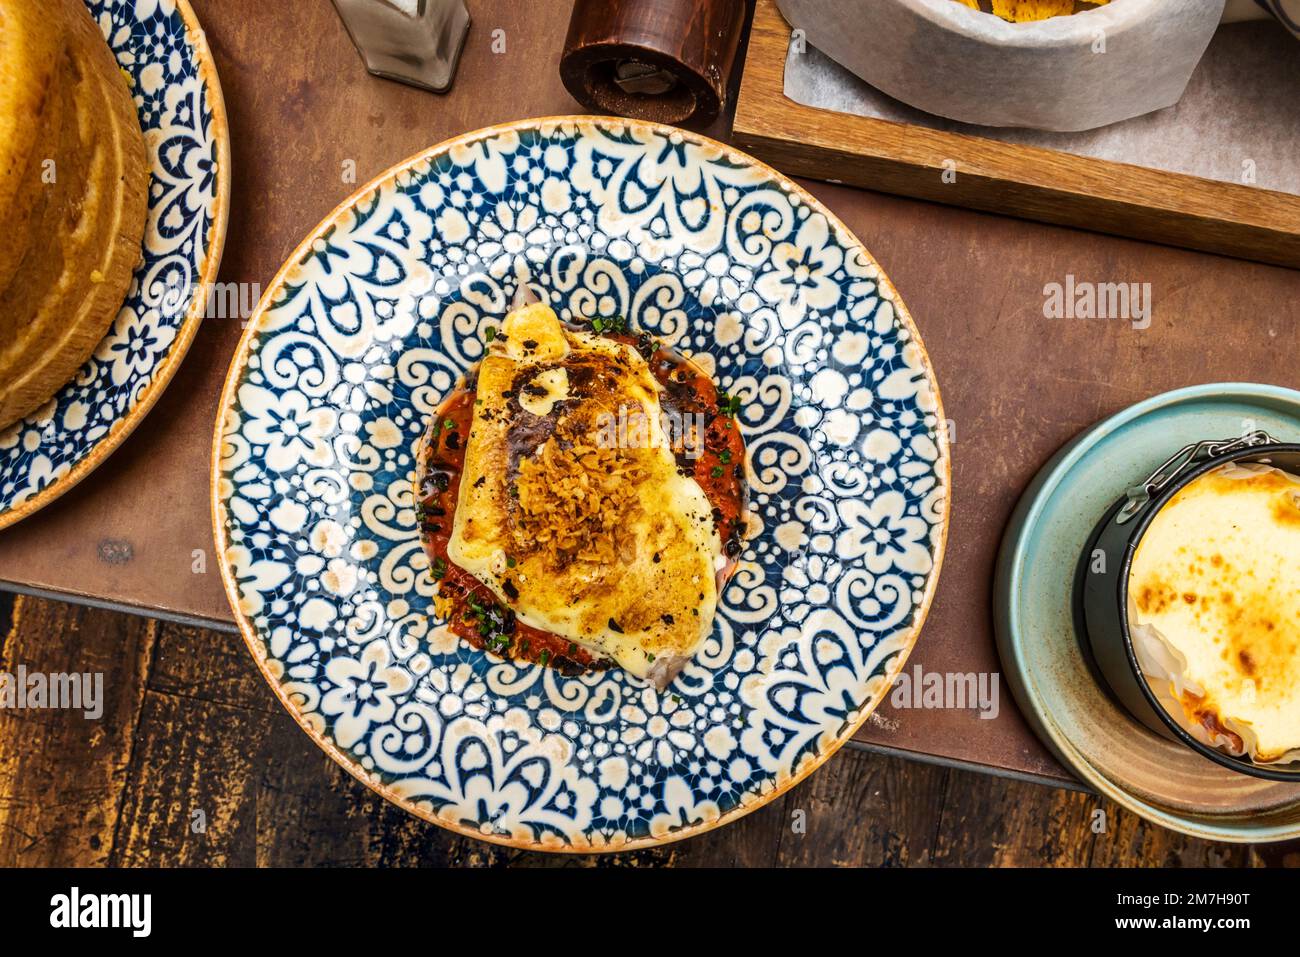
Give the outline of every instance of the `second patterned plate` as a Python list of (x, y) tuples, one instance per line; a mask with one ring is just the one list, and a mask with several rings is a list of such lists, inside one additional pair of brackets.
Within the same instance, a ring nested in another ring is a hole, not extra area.
[(48, 403), (0, 432), (0, 530), (37, 511), (71, 489), (109, 456), (142, 421), (176, 372), (195, 335), (220, 264), (230, 199), (228, 130), (220, 86), (206, 39), (187, 0), (84, 0), (131, 85), (148, 152), (150, 168), (149, 206), (139, 265), (120, 311), (93, 355)]

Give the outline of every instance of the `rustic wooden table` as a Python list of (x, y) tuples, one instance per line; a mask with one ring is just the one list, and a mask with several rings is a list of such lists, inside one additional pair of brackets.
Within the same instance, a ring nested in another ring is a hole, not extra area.
[[(997, 672), (989, 606), (993, 562), (1005, 521), (1025, 484), (1055, 449), (1091, 422), (1158, 391), (1207, 381), (1246, 380), (1299, 385), (1294, 358), (1300, 346), (1300, 272), (1003, 218), (819, 183), (806, 185), (850, 226), (887, 270), (914, 315), (932, 357), (954, 432), (954, 500), (948, 552), (932, 614), (910, 662), (930, 671)], [(330, 3), (269, 6), (256, 0), (192, 0), (216, 57), (229, 113), (234, 164), (234, 202), (220, 282), (266, 283), (298, 241), (355, 187), (343, 175), (354, 164), (358, 183), (447, 136), (512, 118), (573, 112), (577, 108), (558, 80), (558, 62), (570, 5), (566, 0), (521, 4), (497, 0), (479, 3), (453, 90), (440, 97), (367, 76)], [(240, 331), (238, 320), (206, 320), (178, 377), (140, 428), (104, 466), (52, 507), (0, 534), (0, 580), (7, 588), (230, 629), (230, 619), (212, 550), (208, 505), (209, 450), (218, 391)], [(1037, 741), (1016, 711), (1004, 686), (998, 718), (984, 721), (973, 711), (880, 709), (859, 735), (859, 744), (932, 761), (1060, 782), (1072, 780)], [(1044, 284), (1067, 278), (1150, 282), (1155, 312), (1149, 329), (1137, 330), (1124, 321), (1044, 319)], [(255, 710), (276, 708), (269, 688), (239, 684), (239, 698)], [(210, 648), (177, 646), (174, 654), (218, 654)], [(195, 685), (185, 692), (215, 700), (217, 693)], [(243, 654), (232, 636), (219, 654)], [(505, 49), (494, 53), (493, 32), (500, 29)], [(147, 654), (132, 643), (122, 655)]]
[(420, 820), (378, 797), (315, 747), (271, 696), (238, 636), (68, 603), (0, 593), (0, 669), (12, 671), (20, 662), (37, 671), (97, 670), (105, 672), (105, 712), (95, 721), (69, 710), (0, 711), (0, 867), (87, 866), (642, 866), (1242, 866), (1300, 866), (1300, 847), (1281, 845), (1254, 848), (1198, 841), (1152, 825), (1090, 793), (1029, 783), (845, 748), (809, 779), (743, 819), (690, 840), (622, 855), (595, 857), (517, 851), (457, 835)]

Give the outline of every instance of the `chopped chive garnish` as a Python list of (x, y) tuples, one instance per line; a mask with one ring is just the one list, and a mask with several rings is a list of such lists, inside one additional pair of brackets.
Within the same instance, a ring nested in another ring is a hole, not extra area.
[(485, 329), (484, 335), (486, 342), (490, 343), (495, 339), (497, 332), (496, 328), (490, 326)]
[(607, 318), (597, 317), (593, 317), (590, 324), (593, 330), (598, 333), (606, 332), (617, 333), (623, 333), (626, 329), (626, 319), (621, 316)]

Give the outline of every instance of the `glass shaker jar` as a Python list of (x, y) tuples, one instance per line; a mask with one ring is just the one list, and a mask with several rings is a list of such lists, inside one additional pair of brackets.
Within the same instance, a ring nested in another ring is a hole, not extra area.
[(470, 21), (464, 0), (333, 0), (354, 44), (362, 55), (368, 69), (372, 74), (442, 93), (450, 87)]

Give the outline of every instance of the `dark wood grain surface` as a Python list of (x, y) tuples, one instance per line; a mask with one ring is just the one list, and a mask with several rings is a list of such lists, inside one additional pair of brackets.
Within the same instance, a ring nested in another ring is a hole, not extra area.
[(533, 866), (1233, 866), (1300, 863), (1295, 847), (1249, 848), (1185, 838), (1150, 824), (1092, 795), (845, 749), (799, 787), (735, 823), (683, 842), (631, 854), (589, 857), (513, 851), (452, 834), (389, 805), (330, 761), (277, 705), (235, 635), (32, 598), (0, 595), (0, 670), (104, 670), (106, 707), (97, 721), (73, 711), (0, 711), (0, 866), (274, 866), (416, 865)]
[[(851, 227), (888, 271), (915, 318), (934, 363), (954, 435), (954, 500), (948, 552), (931, 616), (910, 663), (939, 671), (997, 672), (989, 608), (992, 565), (1003, 526), (1023, 486), (1056, 448), (1097, 419), (1164, 389), (1216, 380), (1252, 380), (1296, 387), (1300, 323), (1300, 272), (951, 208), (823, 183), (807, 186)], [(304, 234), (360, 184), (397, 161), (455, 133), (524, 116), (570, 112), (576, 108), (557, 76), (568, 17), (566, 0), (521, 4), (498, 0), (479, 2), (453, 90), (442, 97), (367, 76), (329, 3), (270, 5), (254, 0), (193, 0), (217, 59), (230, 116), (235, 197), (221, 281), (265, 284)], [(0, 580), (24, 587), (230, 625), (212, 547), (208, 508), (209, 448), (218, 392), (240, 331), (238, 320), (206, 320), (176, 380), (140, 428), (102, 468), (52, 507), (0, 534)], [(859, 739), (903, 753), (1065, 781), (1069, 777), (1034, 737), (1005, 695), (996, 721), (958, 710), (878, 711)], [(251, 670), (220, 678), (226, 700), (179, 666), (161, 673), (173, 685), (140, 687), (142, 747), (165, 762), (140, 765), (150, 774), (194, 774), (197, 787), (200, 750), (218, 747), (239, 723), (222, 724), (234, 709), (273, 711), (271, 692), (252, 683)], [(1139, 331), (1122, 321), (1045, 319), (1043, 285), (1069, 276), (1094, 282), (1149, 281), (1155, 310), (1150, 327)], [(129, 639), (158, 642), (154, 655), (193, 642), (189, 657), (242, 655), (235, 637), (166, 627)], [(244, 727), (246, 775), (222, 787), (301, 787), (287, 768), (272, 775), (253, 758), (262, 739)], [(119, 814), (146, 830), (159, 808), (132, 798)], [(284, 734), (290, 719), (269, 714), (261, 734)], [(170, 720), (190, 729), (176, 741), (163, 732)], [(505, 51), (493, 53), (493, 30), (504, 30)], [(160, 780), (154, 802), (172, 791)], [(812, 789), (830, 786), (817, 774)]]

